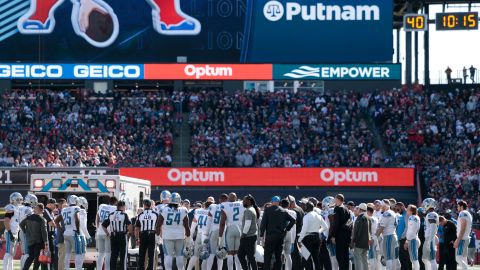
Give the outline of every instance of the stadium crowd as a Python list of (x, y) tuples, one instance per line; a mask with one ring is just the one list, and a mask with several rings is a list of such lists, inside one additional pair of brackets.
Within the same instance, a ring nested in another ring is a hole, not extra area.
[(174, 135), (174, 125), (182, 125), (182, 112), (188, 111), (191, 131), (190, 160), (193, 167), (265, 167), (380, 166), (416, 166), (426, 184), (428, 195), (439, 200), (441, 208), (451, 208), (458, 199), (464, 199), (474, 209), (479, 209), (480, 155), (480, 90), (464, 89), (451, 92), (424, 91), (420, 86), (369, 93), (346, 92), (322, 93), (301, 91), (294, 93), (283, 91), (274, 92), (240, 91), (230, 94), (219, 91), (198, 91), (166, 93), (136, 90), (128, 91), (111, 91), (101, 94), (85, 90), (70, 91), (22, 90), (4, 92), (0, 109), (0, 166), (32, 167), (99, 166), (121, 167), (130, 166), (171, 166)]
[(170, 155), (173, 142), (172, 127), (172, 104), (168, 98), (136, 91), (98, 95), (85, 90), (79, 91), (69, 91), (28, 90), (5, 92), (2, 97), (2, 103), (0, 109), (0, 165), (20, 167), (59, 167), (74, 166), (78, 167), (97, 166), (170, 166), (172, 159)]
[(361, 118), (358, 95), (352, 92), (321, 95), (311, 92), (288, 93), (283, 91), (271, 93), (240, 91), (231, 96), (220, 92), (201, 92), (190, 97), (190, 123), (192, 131), (191, 150), (191, 164), (196, 167), (311, 167), (334, 166), (370, 166), (378, 164), (381, 154), (374, 146), (367, 123)]
[(453, 92), (429, 92), (400, 89), (392, 91), (385, 91), (370, 97), (369, 111), (382, 132), (387, 151), (387, 163), (398, 166), (407, 166), (416, 165), (427, 184), (428, 195), (439, 199), (442, 209), (451, 209), (458, 199), (466, 200), (473, 209), (480, 209), (479, 183), (480, 179), (480, 172), (479, 168), (480, 160), (480, 89), (474, 90), (457, 90)]

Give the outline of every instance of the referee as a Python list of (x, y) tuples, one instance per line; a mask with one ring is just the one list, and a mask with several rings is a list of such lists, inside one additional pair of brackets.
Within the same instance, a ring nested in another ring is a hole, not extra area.
[(151, 209), (152, 203), (148, 198), (143, 201), (144, 211), (136, 217), (135, 230), (135, 234), (136, 238), (140, 241), (139, 251), (139, 255), (138, 270), (145, 270), (144, 266), (145, 262), (144, 257), (148, 249), (148, 265), (147, 270), (153, 270), (154, 258), (154, 253), (156, 245), (156, 239), (155, 235), (160, 233), (160, 231), (156, 232), (156, 228), (158, 217), (157, 213)]
[[(120, 269), (126, 270), (127, 268), (126, 262), (127, 240), (127, 233), (132, 231), (131, 221), (128, 216), (125, 212), (125, 202), (120, 200), (117, 204), (117, 210), (109, 215), (109, 216), (102, 224), (103, 229), (108, 237), (110, 237), (111, 247), (110, 270), (117, 270), (117, 259), (120, 258)], [(111, 233), (109, 233), (108, 228), (110, 229)]]

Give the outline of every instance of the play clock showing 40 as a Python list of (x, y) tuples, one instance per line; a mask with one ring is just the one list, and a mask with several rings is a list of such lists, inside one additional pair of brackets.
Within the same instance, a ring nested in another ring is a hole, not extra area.
[(478, 12), (459, 12), (455, 13), (436, 13), (436, 30), (474, 30), (478, 29)]
[(427, 15), (423, 14), (405, 14), (404, 17), (404, 23), (403, 23), (405, 32), (406, 31), (426, 31), (428, 28), (428, 20)]

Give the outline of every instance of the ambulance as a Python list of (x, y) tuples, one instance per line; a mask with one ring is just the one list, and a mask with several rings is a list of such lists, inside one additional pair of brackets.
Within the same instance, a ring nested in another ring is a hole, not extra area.
[(108, 204), (109, 196), (115, 196), (120, 200), (126, 201), (126, 212), (131, 218), (136, 216), (137, 209), (143, 207), (143, 200), (149, 198), (151, 193), (151, 186), (150, 181), (118, 175), (92, 174), (88, 173), (73, 173), (63, 172), (61, 173), (39, 174), (31, 174), (30, 179), (30, 192), (34, 194), (38, 197), (39, 201), (44, 203), (50, 198), (66, 198), (70, 195), (84, 196), (88, 201), (88, 230), (91, 235), (95, 235), (95, 218), (99, 204)]

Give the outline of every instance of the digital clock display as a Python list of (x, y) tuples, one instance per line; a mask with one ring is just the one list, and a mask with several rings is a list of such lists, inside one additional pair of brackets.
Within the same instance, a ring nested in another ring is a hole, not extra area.
[(456, 13), (436, 13), (436, 30), (474, 30), (478, 29), (478, 12), (460, 12)]
[(403, 22), (404, 30), (408, 32), (409, 31), (426, 31), (428, 28), (428, 20), (427, 15), (423, 14), (406, 14), (405, 13)]

